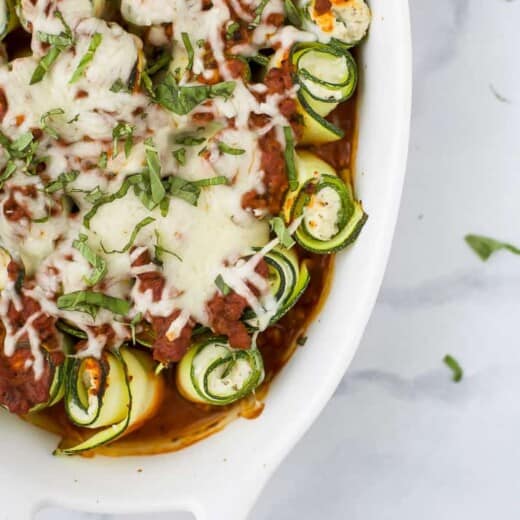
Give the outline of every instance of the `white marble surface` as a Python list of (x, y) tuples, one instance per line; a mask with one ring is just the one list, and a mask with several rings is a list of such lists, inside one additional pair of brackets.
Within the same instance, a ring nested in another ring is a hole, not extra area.
[[(354, 364), (321, 417), (279, 469), (264, 492), (250, 520), (350, 519), (354, 520), (419, 519), (518, 520), (520, 513), (520, 405), (520, 344), (517, 324), (520, 318), (520, 258), (503, 253), (484, 265), (464, 245), (463, 236), (470, 230), (520, 243), (520, 61), (520, 0), (411, 0), (415, 53), (415, 94), (409, 166), (402, 208), (389, 268), (380, 297)], [(449, 352), (464, 366), (465, 378), (460, 384), (453, 384), (441, 358)], [(38, 520), (108, 520), (101, 515), (79, 515), (53, 510), (38, 514)], [(109, 520), (186, 520), (190, 515), (128, 516)]]

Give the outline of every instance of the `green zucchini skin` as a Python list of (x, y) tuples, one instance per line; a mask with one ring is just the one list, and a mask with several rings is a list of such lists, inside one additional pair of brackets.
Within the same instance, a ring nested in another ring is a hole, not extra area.
[[(267, 264), (269, 271), (269, 283), (272, 295), (276, 301), (277, 309), (275, 313), (269, 321), (269, 325), (276, 323), (293, 307), (304, 292), (310, 281), (310, 275), (306, 264), (300, 262), (296, 253), (281, 246), (277, 246), (264, 256), (264, 260)], [(255, 330), (258, 328), (258, 321), (252, 310), (245, 313), (243, 318), (246, 323)]]
[[(350, 186), (345, 184), (338, 176), (323, 175), (318, 179), (312, 179), (306, 182), (299, 193), (292, 210), (293, 219), (304, 217), (294, 236), (297, 242), (306, 250), (319, 254), (331, 254), (343, 249), (355, 241), (359, 235), (368, 217), (364, 211), (360, 202), (354, 200)], [(340, 206), (337, 213), (337, 232), (328, 239), (317, 237), (308, 227), (305, 216), (305, 210), (322, 189), (332, 189), (339, 199)]]
[(2, 40), (12, 31), (19, 25), (18, 17), (16, 13), (15, 2), (14, 0), (0, 0), (0, 12), (2, 16), (0, 18), (0, 40)]
[[(291, 60), (294, 70), (294, 79), (300, 86), (300, 90), (313, 110), (323, 116), (328, 115), (338, 104), (347, 100), (354, 94), (358, 81), (358, 72), (356, 63), (349, 51), (345, 48), (319, 43), (296, 45), (291, 51)], [(336, 70), (337, 82), (328, 81), (325, 76)], [(314, 68), (314, 74), (308, 70), (309, 64)], [(328, 104), (328, 111), (325, 109)], [(337, 75), (341, 73), (341, 78)]]
[[(162, 399), (164, 390), (164, 382), (163, 377), (155, 373), (153, 360), (149, 354), (125, 346), (116, 351), (106, 354), (108, 361), (105, 370), (104, 391), (99, 403), (99, 411), (95, 410), (95, 419), (88, 417), (90, 423), (82, 426), (98, 430), (84, 441), (76, 445), (55, 450), (54, 455), (73, 455), (102, 446), (136, 429), (151, 416)], [(78, 382), (73, 380), (67, 382), (68, 392), (73, 391)], [(76, 370), (67, 372), (69, 377), (77, 376), (80, 372)], [(77, 413), (71, 420), (77, 420)], [(77, 360), (81, 363), (85, 360)]]
[(184, 398), (193, 402), (218, 406), (228, 405), (252, 393), (261, 383), (264, 377), (264, 370), (262, 357), (258, 349), (238, 350), (231, 348), (226, 338), (222, 337), (210, 337), (194, 344), (182, 359), (177, 368), (176, 380), (178, 389)]

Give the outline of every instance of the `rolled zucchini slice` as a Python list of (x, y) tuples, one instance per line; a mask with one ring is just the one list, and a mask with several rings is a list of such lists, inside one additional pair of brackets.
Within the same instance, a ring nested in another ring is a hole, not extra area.
[(324, 116), (331, 112), (338, 104), (350, 98), (353, 94), (357, 85), (358, 77), (357, 65), (350, 52), (346, 49), (318, 43), (296, 46), (292, 53), (291, 57), (295, 78), (305, 96), (306, 100), (313, 110), (320, 115)]
[(19, 21), (16, 13), (15, 4), (15, 0), (0, 0), (0, 40), (2, 40), (13, 30), (19, 25)]
[(353, 242), (357, 238), (367, 219), (367, 215), (364, 211), (360, 202), (354, 200), (351, 187), (345, 183), (337, 176), (322, 174), (319, 178), (309, 180), (304, 184), (297, 197), (292, 210), (292, 219), (303, 217), (300, 225), (293, 236), (304, 249), (320, 254), (329, 254), (341, 250)]
[(148, 354), (122, 346), (119, 352), (107, 353), (104, 359), (98, 360), (94, 358), (78, 359), (74, 361), (72, 369), (67, 372), (66, 399), (65, 403), (68, 416), (75, 425), (86, 428), (100, 429), (86, 440), (74, 446), (56, 450), (56, 455), (71, 455), (95, 448), (108, 443), (136, 429), (155, 412), (161, 402), (164, 390), (163, 378), (155, 373), (153, 360)]
[(305, 14), (304, 18), (306, 21), (304, 28), (315, 33), (319, 41), (325, 43), (333, 42), (347, 47), (352, 47), (360, 43), (367, 33), (371, 19), (371, 14), (369, 8), (364, 0), (331, 0), (330, 8), (325, 11), (316, 8), (316, 0), (310, 0), (305, 9)]
[[(277, 246), (263, 257), (268, 266), (269, 272), (269, 277), (268, 281), (271, 293), (274, 299), (276, 311), (268, 323), (273, 325), (293, 307), (308, 286), (310, 280), (310, 276), (306, 263), (300, 263), (297, 254), (292, 250)], [(253, 310), (245, 313), (244, 319), (250, 327), (258, 328), (258, 318), (254, 315)]]
[(261, 383), (264, 377), (264, 370), (262, 357), (258, 349), (238, 350), (231, 348), (226, 338), (220, 337), (212, 337), (193, 345), (180, 362), (177, 368), (177, 387), (182, 396), (191, 402), (221, 406), (232, 403), (252, 393)]

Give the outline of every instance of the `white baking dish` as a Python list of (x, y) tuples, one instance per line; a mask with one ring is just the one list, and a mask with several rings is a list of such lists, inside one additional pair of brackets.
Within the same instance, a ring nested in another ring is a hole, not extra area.
[(406, 162), (411, 98), (411, 51), (408, 6), (406, 0), (372, 0), (373, 24), (361, 56), (362, 84), (359, 147), (357, 166), (357, 189), (370, 218), (359, 240), (349, 252), (339, 256), (332, 291), (319, 319), (311, 328), (308, 343), (299, 350), (271, 387), (264, 413), (255, 421), (237, 420), (222, 432), (180, 452), (152, 457), (112, 459), (54, 458), (51, 454), (56, 444), (56, 437), (29, 426), (5, 413), (0, 413), (0, 520), (27, 520), (40, 506), (53, 504), (79, 510), (120, 513), (132, 512), (188, 510), (194, 512), (198, 520), (241, 520), (245, 518), (270, 475), (324, 407), (353, 357), (374, 303), (384, 272), (398, 210)]

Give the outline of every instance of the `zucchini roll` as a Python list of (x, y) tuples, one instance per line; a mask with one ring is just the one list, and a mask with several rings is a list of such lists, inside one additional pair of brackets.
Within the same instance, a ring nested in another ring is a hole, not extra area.
[(177, 387), (183, 397), (196, 403), (215, 405), (226, 405), (234, 402), (253, 392), (262, 383), (264, 376), (264, 370), (262, 357), (258, 349), (238, 350), (231, 348), (226, 338), (220, 337), (212, 337), (201, 341), (192, 346), (182, 359), (177, 368)]
[(109, 442), (135, 429), (154, 413), (163, 395), (163, 379), (154, 372), (154, 364), (150, 356), (140, 351), (123, 347), (117, 352), (109, 352), (101, 359), (92, 358), (74, 359), (69, 364), (66, 377), (65, 408), (68, 416), (73, 424), (80, 427), (98, 430), (86, 440), (74, 446), (58, 449), (55, 453), (70, 455), (91, 449)]
[(330, 41), (334, 41), (347, 47), (352, 47), (360, 43), (367, 33), (371, 19), (371, 15), (370, 10), (364, 0), (330, 0), (326, 6), (316, 0), (311, 0), (304, 9), (305, 28), (317, 35), (319, 41), (326, 43)]
[[(267, 264), (269, 270), (268, 279), (271, 294), (274, 299), (274, 306), (276, 310), (269, 323), (274, 324), (294, 306), (307, 287), (310, 280), (310, 275), (307, 267), (304, 262), (300, 263), (297, 255), (294, 251), (278, 246), (264, 256), (264, 260)], [(253, 311), (245, 312), (244, 319), (248, 325), (254, 328), (258, 328), (258, 320)]]
[(15, 9), (15, 4), (14, 0), (0, 0), (0, 40), (2, 40), (13, 30), (19, 25), (18, 17), (17, 17)]

